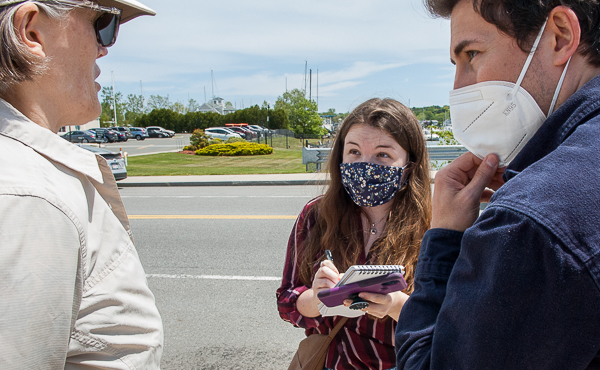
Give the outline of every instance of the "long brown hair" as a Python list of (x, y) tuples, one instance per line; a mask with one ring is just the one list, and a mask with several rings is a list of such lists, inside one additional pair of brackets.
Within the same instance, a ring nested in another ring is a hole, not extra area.
[(430, 226), (431, 216), (431, 191), (428, 154), (420, 124), (410, 109), (392, 99), (371, 99), (360, 105), (344, 120), (335, 140), (328, 163), (330, 178), (330, 185), (320, 201), (315, 203), (310, 211), (313, 216), (305, 219), (316, 219), (316, 223), (312, 226), (303, 246), (303, 252), (300, 257), (300, 278), (304, 284), (311, 285), (315, 264), (320, 261), (325, 249), (331, 250), (337, 267), (340, 272), (346, 271), (351, 265), (357, 264), (364, 249), (364, 243), (360, 218), (361, 209), (351, 199), (342, 185), (340, 167), (343, 160), (345, 138), (352, 127), (363, 124), (379, 129), (392, 136), (401, 147), (408, 152), (409, 160), (414, 163), (407, 185), (397, 192), (393, 200), (387, 224), (381, 235), (374, 243), (369, 252), (371, 264), (400, 264), (405, 267), (408, 286), (405, 292), (409, 293), (413, 291), (414, 272), (419, 254), (422, 236)]

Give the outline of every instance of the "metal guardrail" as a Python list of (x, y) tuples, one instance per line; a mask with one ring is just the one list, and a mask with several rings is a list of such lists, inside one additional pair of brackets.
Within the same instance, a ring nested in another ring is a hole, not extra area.
[(302, 147), (302, 162), (306, 165), (306, 169), (308, 173), (308, 167), (309, 163), (316, 163), (317, 171), (321, 171), (321, 163), (327, 162), (328, 158), (331, 148), (312, 148)]
[(453, 160), (457, 158), (468, 151), (464, 146), (460, 145), (435, 145), (433, 146), (429, 146), (427, 147), (430, 160), (435, 161), (439, 160), (444, 161), (449, 161)]
[[(468, 151), (463, 145), (435, 145), (427, 147), (430, 161), (452, 161)], [(302, 147), (302, 163), (306, 165), (308, 170), (308, 163), (316, 163), (317, 167), (317, 171), (321, 171), (321, 163), (327, 162), (328, 156), (332, 148), (310, 148)]]

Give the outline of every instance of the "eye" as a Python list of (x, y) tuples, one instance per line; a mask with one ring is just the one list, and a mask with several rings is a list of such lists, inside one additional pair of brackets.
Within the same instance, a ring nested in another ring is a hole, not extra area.
[(469, 58), (469, 60), (471, 60), (477, 55), (478, 55), (479, 52), (478, 51), (470, 50), (465, 52)]
[(381, 152), (377, 154), (377, 157), (384, 158), (390, 158), (390, 157), (387, 153), (383, 152)]
[(348, 152), (348, 154), (355, 155), (360, 155), (360, 152), (356, 149), (349, 149)]

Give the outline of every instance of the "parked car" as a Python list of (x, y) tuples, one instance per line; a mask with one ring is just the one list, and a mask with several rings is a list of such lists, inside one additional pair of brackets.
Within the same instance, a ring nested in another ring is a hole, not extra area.
[(141, 140), (145, 140), (149, 136), (145, 128), (134, 127), (130, 127), (129, 129), (134, 138), (139, 141)]
[(254, 125), (250, 125), (249, 124), (248, 129), (255, 131), (253, 132), (256, 132), (257, 136), (261, 137), (265, 137), (270, 131), (260, 126)]
[(159, 126), (147, 126), (146, 129), (149, 136), (149, 137), (168, 138), (174, 136), (175, 132), (170, 130), (167, 130)]
[(132, 138), (134, 137), (130, 131), (128, 127), (112, 127), (109, 129), (123, 133), (126, 135), (127, 139)]
[(114, 142), (118, 140), (118, 136), (117, 132), (114, 131), (106, 128), (93, 128), (89, 130), (96, 132), (97, 138), (103, 138), (105, 142), (113, 143)]
[(84, 149), (90, 151), (103, 157), (107, 162), (112, 171), (114, 177), (116, 181), (122, 180), (127, 178), (127, 171), (125, 161), (119, 152), (113, 152), (109, 150), (103, 148), (99, 148), (94, 146), (84, 145), (78, 145)]
[(245, 131), (245, 132), (250, 134), (251, 138), (255, 138), (258, 137), (258, 133), (252, 130), (246, 126), (241, 126), (240, 128)]
[(129, 138), (126, 132), (122, 131), (117, 131), (110, 129), (111, 132), (117, 135), (117, 139), (116, 141), (120, 142), (124, 142), (128, 141)]
[(208, 128), (204, 130), (205, 134), (210, 136), (213, 138), (217, 138), (222, 140), (225, 141), (232, 137), (242, 138), (240, 137), (242, 136), (228, 128), (222, 127), (214, 127), (212, 128)]
[(247, 140), (251, 140), (255, 135), (251, 130), (247, 130), (240, 127), (226, 127), (230, 130), (234, 132), (239, 134), (239, 135)]
[(261, 126), (257, 125), (250, 125), (247, 127), (263, 134), (268, 133), (271, 131)]
[(85, 131), (72, 131), (68, 132), (60, 136), (68, 141), (75, 143), (100, 143), (104, 142), (104, 137), (98, 138), (94, 131), (87, 130)]

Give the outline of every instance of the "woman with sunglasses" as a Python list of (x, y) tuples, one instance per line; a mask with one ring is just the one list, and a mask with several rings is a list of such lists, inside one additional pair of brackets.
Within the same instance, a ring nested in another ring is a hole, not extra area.
[(106, 55), (108, 47), (114, 44), (120, 24), (141, 15), (155, 15), (154, 11), (133, 0), (101, 0), (97, 2), (68, 0), (32, 0), (28, 1), (0, 0), (0, 242), (0, 313), (0, 369), (106, 369), (158, 369), (162, 350), (162, 323), (133, 242), (129, 225), (112, 173), (105, 160), (64, 140), (56, 134), (62, 126), (84, 124), (98, 117), (101, 110), (97, 95), (100, 87), (94, 80), (101, 74), (95, 60)]
[[(405, 266), (407, 290), (386, 295), (361, 293), (360, 297), (369, 303), (365, 315), (349, 319), (334, 338), (329, 348), (325, 364), (325, 369), (395, 369), (394, 336), (396, 323), (404, 303), (413, 289), (413, 278), (422, 236), (429, 227), (431, 216), (431, 196), (428, 158), (425, 141), (418, 121), (410, 109), (391, 99), (372, 99), (360, 105), (344, 120), (335, 140), (329, 159), (330, 184), (324, 195), (309, 202), (298, 217), (289, 240), (281, 287), (276, 291), (280, 317), (298, 327), (305, 328), (307, 337), (314, 333), (329, 334), (342, 317), (321, 317), (317, 292), (331, 288), (340, 280), (340, 274), (352, 265), (375, 264), (399, 264)], [(330, 250), (335, 263), (325, 258), (325, 250)]]

